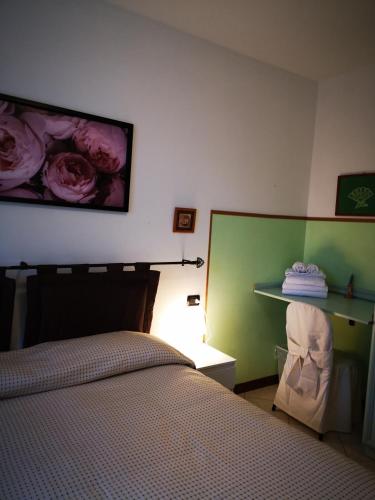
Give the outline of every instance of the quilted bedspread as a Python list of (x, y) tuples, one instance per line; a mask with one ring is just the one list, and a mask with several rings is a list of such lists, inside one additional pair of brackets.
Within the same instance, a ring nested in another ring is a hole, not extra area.
[(168, 498), (205, 499), (275, 498), (359, 499), (375, 497), (375, 477), (371, 473), (319, 441), (294, 429), (235, 395), (219, 384), (193, 369), (190, 361), (172, 348), (149, 335), (127, 332), (118, 332), (68, 341), (47, 343), (18, 352), (1, 353), (0, 361), (0, 499), (45, 499), (49, 498), (88, 499)]

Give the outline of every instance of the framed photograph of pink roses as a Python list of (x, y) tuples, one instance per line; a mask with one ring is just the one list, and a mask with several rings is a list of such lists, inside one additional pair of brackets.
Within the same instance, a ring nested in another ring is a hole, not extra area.
[(0, 94), (0, 200), (91, 209), (128, 212), (129, 204), (129, 192), (133, 130), (133, 125), (128, 123)]

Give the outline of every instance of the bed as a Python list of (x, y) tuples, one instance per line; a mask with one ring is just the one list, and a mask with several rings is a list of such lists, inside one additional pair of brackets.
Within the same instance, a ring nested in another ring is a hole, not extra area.
[[(0, 499), (43, 498), (200, 498), (375, 498), (375, 477), (371, 473), (317, 440), (290, 427), (237, 396), (224, 387), (195, 370), (193, 362), (167, 344), (148, 334), (159, 276), (156, 271), (136, 273), (114, 271), (93, 279), (83, 272), (73, 274), (68, 278), (49, 273), (40, 273), (28, 282), (29, 307), (26, 328), (26, 342), (30, 347), (20, 350), (0, 353)], [(108, 329), (101, 323), (97, 329), (91, 315), (103, 318), (103, 306), (109, 300), (112, 315)], [(94, 299), (95, 308), (78, 307), (82, 300), (88, 304)], [(125, 327), (130, 322), (137, 320), (137, 329)], [(88, 323), (82, 319), (90, 315)]]

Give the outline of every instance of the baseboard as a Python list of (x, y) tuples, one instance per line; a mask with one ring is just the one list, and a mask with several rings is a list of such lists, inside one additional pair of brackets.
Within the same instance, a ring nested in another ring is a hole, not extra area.
[(278, 375), (270, 375), (272, 376), (265, 377), (258, 379), (241, 383), (235, 385), (234, 389), (234, 393), (238, 394), (246, 392), (267, 386), (271, 385), (278, 384), (279, 378), (278, 380)]

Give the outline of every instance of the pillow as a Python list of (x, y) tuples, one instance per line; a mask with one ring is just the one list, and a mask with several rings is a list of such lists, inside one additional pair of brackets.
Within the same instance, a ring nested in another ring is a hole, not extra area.
[(154, 304), (160, 273), (156, 271), (128, 271), (123, 272), (88, 273), (82, 274), (41, 274), (27, 277), (27, 311), (25, 337), (25, 347), (42, 342), (72, 338), (120, 330), (128, 330), (144, 332), (150, 332)]

